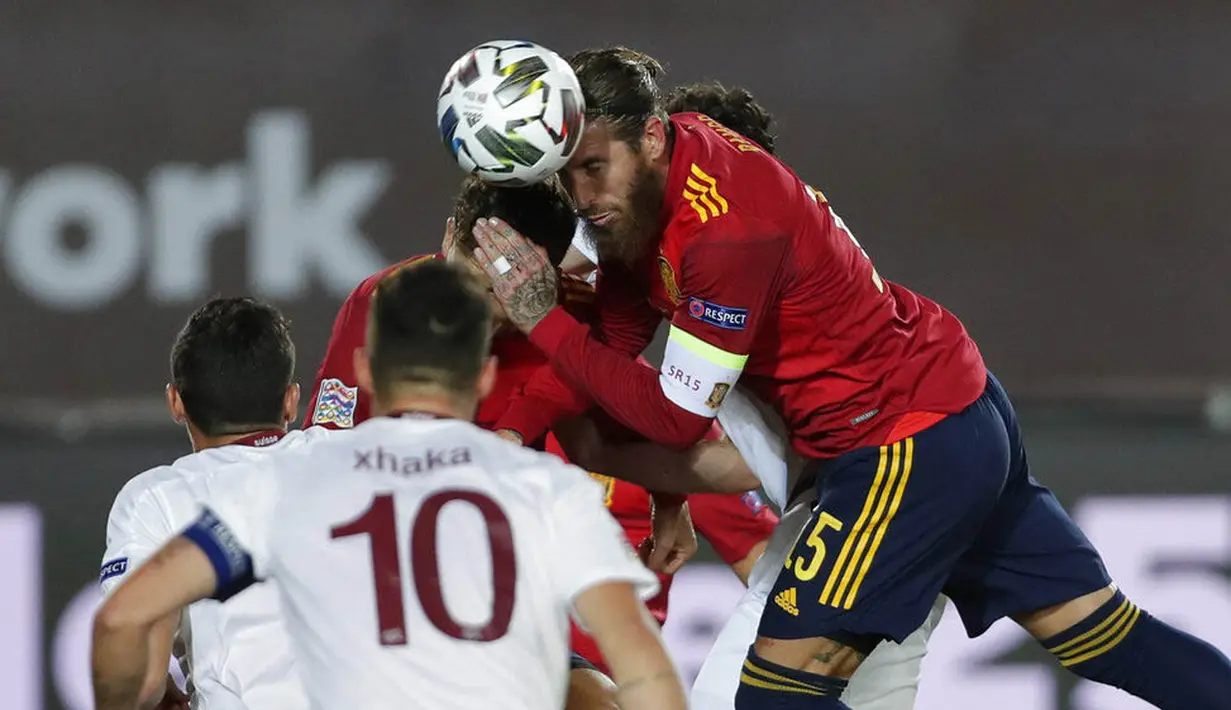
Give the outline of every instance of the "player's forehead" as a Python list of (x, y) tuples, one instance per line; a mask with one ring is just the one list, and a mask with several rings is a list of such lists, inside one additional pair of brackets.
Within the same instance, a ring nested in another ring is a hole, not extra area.
[(570, 169), (582, 168), (588, 163), (597, 160), (610, 160), (618, 142), (614, 137), (610, 127), (606, 120), (600, 118), (587, 122), (575, 152), (566, 167)]

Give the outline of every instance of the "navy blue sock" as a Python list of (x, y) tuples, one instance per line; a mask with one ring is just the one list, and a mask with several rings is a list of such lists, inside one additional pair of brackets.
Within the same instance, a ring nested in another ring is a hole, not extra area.
[(848, 706), (840, 701), (840, 697), (847, 685), (846, 679), (817, 675), (781, 666), (760, 658), (751, 646), (741, 674), (739, 687), (735, 697), (735, 710), (850, 710)]
[(1081, 622), (1060, 634), (1040, 641), (1067, 669), (1082, 677), (1119, 688), (1164, 710), (1231, 709), (1231, 663), (1225, 655), (1208, 643), (1158, 620), (1137, 607), (1118, 591), (1113, 598)]

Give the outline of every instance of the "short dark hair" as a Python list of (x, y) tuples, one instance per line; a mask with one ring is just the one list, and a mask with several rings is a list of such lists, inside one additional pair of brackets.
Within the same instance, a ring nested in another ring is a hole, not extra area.
[(213, 299), (195, 311), (177, 335), (170, 354), (171, 377), (190, 422), (208, 437), (249, 432), (254, 426), (283, 425), (283, 404), (286, 391), (292, 380), (295, 367), (295, 352), (288, 321), (276, 307), (247, 297)]
[(614, 137), (638, 149), (645, 124), (651, 117), (667, 118), (661, 107), (661, 93), (656, 80), (665, 72), (663, 66), (649, 55), (621, 46), (583, 50), (570, 57), (569, 62), (578, 78), (586, 104), (586, 117), (588, 121), (602, 119), (607, 122)]
[(671, 91), (665, 101), (665, 111), (670, 114), (692, 112), (704, 114), (756, 143), (768, 153), (773, 154), (776, 136), (774, 130), (775, 119), (767, 109), (756, 101), (750, 91), (741, 87), (726, 87), (716, 81), (680, 86)]
[(385, 398), (394, 386), (401, 384), (438, 385), (451, 392), (465, 394), (474, 387), (489, 352), (492, 328), (491, 310), (485, 290), (465, 267), (435, 259), (416, 263), (395, 271), (381, 281), (372, 296), (367, 329), (368, 356), (377, 398)]
[(504, 187), (490, 183), (476, 177), (468, 177), (463, 183), (454, 203), (454, 234), (457, 245), (470, 254), (478, 247), (472, 230), (478, 219), (494, 217), (503, 220), (526, 237), (545, 249), (553, 264), (559, 264), (564, 258), (574, 235), (577, 218), (570, 199), (558, 179), (554, 175), (546, 180), (522, 187)]

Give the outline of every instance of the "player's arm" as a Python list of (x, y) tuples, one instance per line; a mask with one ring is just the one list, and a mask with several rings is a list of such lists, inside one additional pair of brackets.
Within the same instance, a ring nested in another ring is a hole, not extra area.
[[(644, 297), (631, 290), (631, 273), (617, 266), (605, 266), (596, 296), (594, 316), (588, 321), (593, 324), (592, 334), (609, 349), (635, 363), (652, 339), (662, 318), (648, 304)], [(570, 378), (550, 364), (542, 367), (528, 380), (521, 395), (511, 403), (495, 428), (517, 433), (525, 443), (536, 441), (556, 422), (565, 417), (580, 415), (595, 404), (581, 382)], [(557, 311), (574, 324), (586, 322), (575, 319), (564, 307), (556, 307)], [(655, 371), (646, 364), (639, 364), (649, 376)]]
[(658, 579), (638, 561), (621, 529), (605, 508), (603, 487), (576, 467), (553, 463), (557, 487), (548, 517), (551, 531), (552, 579), (561, 598), (569, 600), (580, 627), (595, 639), (618, 687), (620, 707), (685, 708), (685, 693), (661, 639), (657, 625), (641, 601), (659, 592)]
[[(118, 495), (109, 514), (107, 524), (106, 545), (99, 580), (104, 597), (109, 597), (119, 585), (159, 549), (161, 545), (175, 533), (160, 498), (143, 485), (144, 475), (125, 486)], [(172, 656), (172, 646), (179, 619), (178, 613), (172, 612), (151, 624), (147, 639), (149, 653), (147, 678), (163, 677), (170, 682), (148, 684), (140, 694), (138, 706), (145, 710), (155, 707), (174, 686), (168, 675), (168, 661)]]
[(275, 499), (271, 478), (249, 466), (237, 465), (218, 475), (211, 485), (218, 488), (207, 499), (224, 517), (207, 507), (194, 523), (159, 549), (108, 597), (94, 618), (92, 662), (96, 710), (131, 709), (164, 687), (169, 649), (150, 641), (158, 636), (158, 626), (190, 604), (203, 598), (227, 599), (253, 582), (256, 566), (251, 550), (259, 554), (264, 548), (264, 520)]
[(758, 492), (752, 491), (742, 495), (689, 495), (689, 503), (695, 527), (746, 586), (753, 567), (765, 551), (769, 539), (779, 519), (764, 502)]
[(629, 436), (629, 431), (596, 409), (584, 415), (559, 421), (552, 428), (568, 459), (584, 469), (630, 482), (649, 490), (678, 494), (703, 493), (742, 493), (756, 489), (761, 483), (732, 443), (717, 436), (707, 436), (701, 441), (685, 449), (672, 448), (648, 441), (638, 435)]
[[(354, 370), (354, 352), (364, 346), (369, 302), (365, 291), (360, 288), (351, 294), (342, 305), (335, 319), (324, 357), (319, 367), (311, 391), (311, 398), (304, 417), (303, 428), (318, 425), (333, 429), (348, 428), (366, 419), (369, 406), (365, 394), (359, 391)], [(334, 400), (326, 407), (320, 407), (322, 393)]]
[[(129, 710), (162, 689), (166, 673), (165, 656), (157, 655), (159, 649), (151, 648), (151, 633), (159, 623), (194, 601), (210, 596), (216, 587), (215, 571), (204, 551), (185, 537), (177, 537), (156, 553), (105, 601), (95, 619), (93, 633), (92, 666), (96, 710)], [(164, 663), (153, 662), (153, 658), (162, 658)]]
[[(551, 358), (556, 371), (581, 386), (601, 409), (652, 441), (678, 447), (689, 446), (704, 437), (724, 395), (740, 376), (756, 333), (779, 288), (778, 282), (787, 242), (781, 237), (758, 240), (723, 241), (699, 239), (682, 260), (683, 278), (692, 297), (681, 303), (672, 320), (664, 361), (658, 374), (641, 367), (632, 357), (595, 336), (590, 329), (556, 307), (530, 333), (531, 340)], [(616, 280), (605, 277), (599, 287), (600, 294)]]
[(768, 538), (755, 544), (749, 551), (747, 555), (729, 565), (732, 571), (739, 579), (744, 586), (748, 586), (751, 573), (754, 567), (766, 550), (768, 543)]
[(606, 582), (589, 588), (578, 595), (574, 603), (575, 612), (597, 643), (617, 686), (617, 696), (621, 707), (640, 707), (684, 710), (687, 706), (683, 687), (661, 638), (657, 624), (635, 592), (632, 585), (626, 582)]

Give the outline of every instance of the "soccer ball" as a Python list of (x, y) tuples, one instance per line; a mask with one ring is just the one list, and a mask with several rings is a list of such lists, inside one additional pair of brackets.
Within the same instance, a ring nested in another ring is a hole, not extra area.
[(490, 41), (473, 48), (454, 63), (444, 79), (438, 97), (437, 118), (442, 140), (462, 169), (492, 183), (521, 187), (541, 181), (563, 168), (575, 150), (584, 126), (584, 100), (577, 78), (569, 64), (552, 51), (529, 41)]

